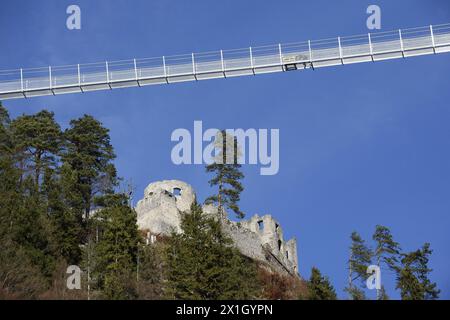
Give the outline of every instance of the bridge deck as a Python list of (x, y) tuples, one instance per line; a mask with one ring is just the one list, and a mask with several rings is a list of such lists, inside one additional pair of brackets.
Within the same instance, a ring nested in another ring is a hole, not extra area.
[(341, 37), (323, 40), (240, 49), (143, 59), (52, 67), (0, 71), (0, 100), (80, 92), (157, 84), (162, 84), (220, 78), (323, 67), (345, 64), (376, 61), (422, 55), (450, 52), (450, 24), (376, 33), (359, 36)]

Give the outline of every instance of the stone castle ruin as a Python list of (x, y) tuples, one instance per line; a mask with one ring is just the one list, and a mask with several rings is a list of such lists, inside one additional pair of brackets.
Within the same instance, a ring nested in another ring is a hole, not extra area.
[[(225, 215), (222, 222), (223, 229), (233, 240), (236, 246), (242, 254), (266, 265), (277, 272), (298, 276), (297, 242), (295, 238), (285, 241), (281, 227), (277, 221), (270, 215), (255, 215), (248, 220), (243, 220), (239, 222), (231, 221)], [(137, 203), (136, 210), (139, 229), (146, 232), (148, 242), (154, 242), (157, 236), (164, 235), (170, 235), (171, 231), (181, 232), (181, 214), (190, 211), (191, 204), (195, 201), (196, 197), (194, 190), (190, 185), (184, 182), (175, 180), (167, 180), (152, 183), (144, 190), (144, 198)], [(213, 205), (203, 205), (204, 214), (219, 216), (217, 207)]]

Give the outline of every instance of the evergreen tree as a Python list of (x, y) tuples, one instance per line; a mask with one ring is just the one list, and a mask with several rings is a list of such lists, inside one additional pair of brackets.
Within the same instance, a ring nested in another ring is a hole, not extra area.
[[(79, 183), (79, 173), (71, 167), (71, 165), (64, 162), (59, 170), (59, 180), (54, 184), (57, 184), (59, 188), (59, 194), (64, 207), (64, 215), (59, 216), (55, 216), (54, 223), (59, 226), (62, 237), (65, 233), (70, 234), (75, 233), (77, 240), (76, 241), (80, 244), (84, 244), (87, 240), (88, 231), (87, 228), (87, 218), (85, 214), (85, 209), (86, 205), (83, 199), (82, 189)], [(55, 195), (56, 198), (59, 195)]]
[(128, 200), (125, 195), (118, 194), (106, 197), (102, 200), (104, 208), (95, 213), (92, 218), (96, 223), (95, 227), (99, 229), (98, 242), (94, 245), (93, 256), (93, 270), (92, 274), (98, 289), (102, 290), (102, 296), (108, 299), (131, 299), (136, 297), (136, 287), (135, 289), (136, 277), (137, 249), (141, 239), (137, 227), (135, 211), (128, 206)]
[[(26, 255), (27, 263), (31, 269), (40, 271), (44, 277), (50, 277), (54, 270), (55, 256), (49, 237), (51, 233), (45, 208), (37, 191), (36, 180), (33, 175), (25, 175), (25, 169), (17, 164), (18, 159), (22, 159), (16, 154), (23, 154), (25, 148), (31, 150), (36, 150), (40, 147), (35, 147), (38, 143), (34, 147), (30, 141), (28, 147), (25, 141), (20, 142), (20, 147), (17, 147), (18, 141), (16, 136), (17, 130), (16, 123), (10, 120), (6, 109), (0, 106), (0, 138), (1, 142), (0, 151), (0, 203), (0, 238), (2, 242), (8, 244), (9, 248), (3, 250), (10, 250), (11, 254), (17, 253), (17, 259), (23, 260)], [(41, 160), (46, 157), (43, 151)]]
[(254, 264), (238, 252), (232, 245), (232, 240), (223, 233), (221, 223), (213, 218), (204, 216), (200, 205), (194, 203), (191, 208), (191, 212), (183, 215), (181, 224), (182, 234), (173, 233), (168, 242), (166, 255), (167, 263), (166, 273), (167, 281), (166, 293), (168, 298), (178, 299), (201, 300), (246, 299), (255, 297), (257, 281)]
[(141, 245), (138, 250), (138, 263), (137, 267), (138, 271), (137, 278), (137, 290), (139, 299), (152, 300), (161, 299), (163, 296), (163, 286), (164, 276), (163, 278), (164, 263), (163, 258), (166, 247), (164, 243), (155, 243), (150, 245)]
[(4, 158), (7, 155), (11, 153), (12, 144), (10, 130), (10, 122), (11, 122), (8, 111), (2, 106), (1, 101), (0, 102), (0, 159)]
[(39, 190), (40, 181), (41, 175), (45, 169), (50, 167), (54, 168), (56, 165), (57, 157), (61, 148), (61, 141), (62, 133), (59, 125), (55, 122), (53, 113), (44, 110), (34, 115), (24, 115), (12, 121), (11, 126), (16, 151), (19, 156), (19, 160), (25, 172), (33, 171), (34, 179), (36, 190)]
[(238, 160), (240, 156), (240, 152), (236, 137), (227, 134), (225, 130), (223, 130), (217, 134), (215, 144), (219, 152), (212, 164), (206, 166), (206, 173), (213, 173), (216, 175), (209, 181), (210, 187), (217, 186), (217, 194), (211, 196), (206, 199), (205, 203), (209, 204), (212, 203), (217, 204), (220, 215), (223, 217), (225, 209), (228, 208), (235, 212), (236, 216), (241, 219), (246, 215), (239, 208), (238, 203), (240, 200), (240, 194), (244, 189), (240, 181), (245, 176), (240, 170), (241, 166)]
[(75, 177), (77, 181), (73, 186), (72, 195), (80, 195), (83, 206), (85, 216), (88, 217), (93, 203), (94, 197), (111, 191), (117, 183), (116, 170), (114, 166), (111, 162), (115, 157), (112, 147), (110, 143), (109, 130), (103, 127), (100, 122), (95, 119), (91, 116), (86, 115), (81, 118), (70, 122), (70, 127), (64, 134), (66, 141), (66, 150), (63, 156), (63, 161), (66, 166), (66, 172), (71, 178)]
[(352, 284), (344, 289), (348, 294), (350, 299), (353, 300), (366, 300), (367, 298), (363, 289)]
[[(7, 111), (0, 103), (0, 212), (0, 241), (1, 245), (0, 256), (0, 299), (37, 298), (47, 288), (47, 283), (40, 268), (30, 259), (29, 252), (24, 246), (17, 242), (17, 240), (24, 240), (19, 238), (19, 231), (23, 228), (21, 216), (23, 212), (24, 195), (20, 183), (21, 172), (15, 164), (14, 147), (10, 125), (11, 121)], [(30, 225), (30, 220), (25, 222)]]
[(311, 271), (311, 275), (307, 285), (309, 292), (309, 300), (336, 300), (337, 298), (335, 290), (329, 281), (328, 277), (322, 276), (321, 271), (314, 266)]
[(69, 265), (78, 264), (81, 260), (81, 250), (80, 245), (82, 242), (82, 230), (80, 221), (77, 218), (79, 210), (74, 209), (66, 199), (65, 187), (63, 186), (63, 182), (58, 174), (54, 170), (47, 168), (44, 174), (43, 185), (43, 193), (45, 197), (45, 204), (50, 225), (51, 236), (55, 249), (57, 255), (65, 260)]
[[(388, 228), (384, 226), (377, 225), (375, 232), (373, 235), (373, 239), (375, 243), (374, 257), (378, 266), (382, 269), (385, 268), (384, 270), (394, 270), (398, 262), (398, 257), (400, 253), (400, 247), (398, 243), (393, 240), (393, 236)], [(377, 299), (382, 300), (382, 294), (381, 290), (377, 290)], [(385, 289), (383, 286), (383, 295), (386, 295)]]
[(378, 296), (378, 300), (390, 300), (389, 296), (388, 296), (386, 291), (384, 285), (381, 285), (381, 288)]
[(429, 300), (438, 299), (440, 291), (437, 287), (436, 283), (430, 282), (429, 275), (432, 270), (428, 266), (429, 258), (432, 253), (429, 242), (422, 246), (422, 248), (412, 252), (402, 254), (401, 265), (397, 267), (397, 283), (396, 288), (401, 290), (401, 296), (403, 300)]
[[(23, 115), (11, 121), (6, 109), (0, 105), (0, 240), (2, 247), (0, 254), (0, 297), (29, 298), (49, 297), (49, 288), (55, 286), (54, 279), (61, 279), (61, 271), (69, 264), (79, 264), (81, 260), (81, 248), (88, 252), (92, 263), (86, 263), (96, 282), (89, 282), (97, 285), (102, 297), (121, 299), (135, 297), (137, 244), (140, 240), (137, 230), (135, 214), (128, 206), (124, 196), (114, 194), (114, 187), (117, 181), (115, 168), (111, 162), (114, 156), (107, 129), (103, 128), (99, 122), (88, 116), (72, 121), (69, 129), (63, 135), (51, 112), (42, 111), (34, 115)], [(93, 206), (102, 208), (93, 220), (88, 218)], [(95, 244), (90, 241), (93, 230), (99, 230), (100, 238)], [(89, 220), (97, 224), (86, 225)]]
[(349, 268), (348, 285), (345, 290), (349, 293), (350, 298), (354, 300), (360, 300), (365, 299), (364, 292), (353, 283), (357, 280), (360, 280), (361, 286), (365, 286), (365, 282), (368, 277), (367, 273), (367, 269), (371, 262), (372, 252), (365, 242), (357, 232), (352, 232), (351, 239), (352, 243), (350, 249), (350, 257), (348, 262)]
[[(96, 199), (113, 193), (113, 189), (117, 184), (116, 169), (112, 162), (115, 157), (114, 151), (110, 143), (109, 130), (103, 127), (101, 123), (88, 114), (70, 122), (70, 127), (64, 132), (65, 144), (65, 150), (62, 156), (63, 163), (61, 171), (62, 189), (68, 204), (71, 211), (70, 215), (75, 215), (75, 219), (82, 232), (79, 234), (80, 242), (85, 244), (85, 252), (84, 256), (88, 278), (88, 282), (90, 285), (91, 271), (91, 259), (93, 256), (92, 250), (94, 246), (91, 241), (93, 229), (91, 224), (90, 213)], [(118, 281), (111, 280), (113, 276), (117, 277), (119, 273), (117, 272), (108, 277), (107, 276), (109, 288)], [(110, 294), (116, 297), (115, 293), (119, 292), (121, 288), (111, 289)], [(88, 297), (91, 291), (88, 290)], [(118, 210), (116, 207), (113, 211)]]
[(13, 226), (14, 213), (13, 212), (17, 200), (21, 195), (17, 187), (20, 174), (20, 171), (15, 166), (12, 149), (13, 147), (10, 130), (10, 119), (7, 111), (4, 107), (3, 108), (0, 101), (0, 182), (0, 231), (2, 235), (8, 234)]
[(48, 283), (41, 270), (34, 263), (30, 258), (26, 250), (8, 237), (3, 234), (0, 238), (2, 249), (0, 252), (0, 299), (36, 299), (47, 289)]

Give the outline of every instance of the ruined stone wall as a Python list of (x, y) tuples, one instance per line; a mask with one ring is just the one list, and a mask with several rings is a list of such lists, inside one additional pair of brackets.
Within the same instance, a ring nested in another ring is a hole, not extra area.
[(223, 229), (225, 233), (229, 235), (233, 240), (236, 246), (240, 251), (244, 255), (257, 260), (264, 260), (265, 258), (263, 250), (259, 236), (250, 230), (239, 227), (235, 222), (228, 221), (224, 221), (223, 225)]
[(195, 195), (191, 186), (183, 182), (174, 180), (151, 183), (144, 191), (144, 198), (138, 202), (136, 207), (137, 217), (137, 223), (140, 230), (149, 230), (155, 234), (161, 234), (168, 235), (174, 230), (178, 232), (181, 231), (180, 226), (181, 218), (180, 214), (189, 210), (191, 205), (195, 199)]
[[(184, 182), (176, 180), (166, 180), (157, 182), (148, 185), (144, 192), (144, 199), (151, 198), (153, 194), (159, 193), (164, 190), (166, 193), (175, 197), (176, 201), (176, 207), (182, 212), (189, 211), (191, 205), (195, 199), (195, 194), (193, 188), (188, 184)], [(179, 194), (176, 193), (178, 188)]]
[[(260, 216), (255, 215), (249, 219), (238, 222), (231, 221), (225, 218), (222, 225), (225, 232), (230, 236), (241, 253), (255, 260), (266, 263), (279, 272), (286, 272), (297, 276), (298, 270), (297, 245), (296, 239), (284, 240), (282, 229), (278, 222), (269, 215)], [(146, 230), (155, 235), (169, 235), (172, 230), (180, 232), (181, 215), (185, 212), (189, 212), (191, 204), (195, 201), (195, 193), (191, 186), (181, 181), (173, 180), (167, 180), (150, 184), (144, 191), (144, 198), (138, 202), (136, 209), (138, 225), (140, 230)], [(203, 213), (218, 217), (218, 209), (213, 205), (204, 205)]]
[(248, 230), (257, 235), (261, 246), (267, 249), (265, 250), (270, 252), (274, 259), (275, 259), (293, 273), (297, 273), (298, 267), (296, 240), (295, 238), (288, 240), (290, 241), (285, 242), (282, 229), (279, 223), (270, 215), (265, 215), (261, 217), (258, 215), (254, 215), (251, 219), (241, 222), (243, 228)]

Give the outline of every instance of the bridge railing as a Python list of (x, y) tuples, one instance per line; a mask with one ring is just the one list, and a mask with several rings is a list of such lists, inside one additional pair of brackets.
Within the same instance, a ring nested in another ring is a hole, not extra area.
[(26, 68), (0, 71), (0, 99), (5, 99), (119, 88), (124, 87), (209, 79), (321, 67), (370, 61), (374, 61), (450, 51), (450, 24), (439, 25), (345, 37), (246, 48), (150, 58), (62, 66), (37, 68)]

